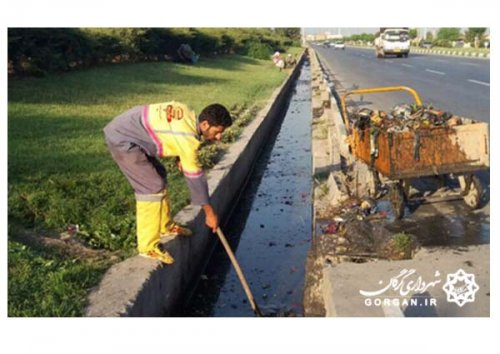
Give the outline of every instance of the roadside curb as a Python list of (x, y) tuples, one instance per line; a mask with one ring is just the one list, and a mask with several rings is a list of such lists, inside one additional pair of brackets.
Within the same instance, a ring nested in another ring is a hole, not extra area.
[[(444, 56), (461, 57), (481, 59), (490, 59), (490, 53), (472, 52), (459, 51), (447, 50), (442, 50), (422, 49), (411, 47), (410, 50), (410, 54), (415, 53), (427, 55), (435, 55)], [(357, 46), (349, 45), (349, 47), (367, 50), (375, 50), (371, 47)]]
[[(304, 296), (304, 308), (306, 316), (324, 317), (337, 316), (337, 297), (331, 290), (335, 285), (336, 279), (332, 277), (331, 269), (335, 268), (335, 264), (342, 262), (338, 259), (331, 259), (329, 252), (321, 240), (323, 236), (318, 226), (320, 209), (338, 206), (352, 195), (362, 196), (367, 194), (372, 187), (373, 178), (367, 165), (355, 159), (349, 150), (347, 142), (347, 131), (339, 107), (341, 93), (334, 89), (334, 83), (330, 80), (334, 72), (320, 54), (310, 49), (312, 79), (313, 111), (312, 144), (313, 162), (313, 174), (315, 185), (313, 197), (313, 244), (306, 263), (306, 276)], [(347, 190), (347, 177), (343, 170), (343, 165), (350, 166), (351, 173), (355, 176), (352, 190)], [(323, 140), (321, 135), (315, 134), (322, 125), (326, 125), (328, 129), (327, 141)], [(313, 99), (322, 96), (321, 100)], [(328, 97), (328, 105), (324, 100)], [(321, 116), (315, 113), (321, 111)], [(326, 195), (323, 189), (327, 189)]]
[(327, 70), (319, 59), (318, 54), (313, 49), (309, 48), (311, 67), (312, 111), (313, 118), (312, 127), (312, 145), (313, 169), (312, 173), (314, 182), (313, 203), (313, 244), (306, 261), (306, 273), (304, 289), (304, 306), (305, 316), (312, 317), (318, 317), (331, 316), (335, 308), (331, 298), (325, 295), (325, 291), (328, 287), (324, 281), (328, 281), (324, 273), (327, 262), (318, 244), (317, 223), (317, 211), (327, 204), (332, 205), (337, 205), (349, 196), (343, 180), (342, 164), (346, 162), (353, 163), (352, 159), (346, 143), (347, 132), (339, 109), (336, 93), (331, 89), (332, 83), (328, 81)]
[[(175, 237), (161, 240), (163, 247), (171, 253), (176, 260), (173, 265), (166, 266), (139, 256), (132, 257), (112, 266), (105, 274), (99, 285), (89, 294), (85, 316), (95, 317), (144, 316), (148, 317), (173, 315), (184, 294), (195, 284), (208, 259), (207, 255), (215, 243), (215, 239), (204, 223), (204, 215), (199, 206), (188, 205), (174, 217), (177, 222), (187, 225), (193, 232), (193, 236), (186, 238)], [(207, 175), (211, 203), (217, 211), (221, 220), (226, 220), (232, 210), (234, 202), (238, 197), (240, 189), (244, 186), (258, 156), (276, 122), (281, 116), (283, 104), (286, 100), (297, 78), (306, 55), (304, 50), (298, 63), (281, 86), (274, 91), (264, 108), (260, 110), (254, 120), (246, 127), (238, 140), (227, 151), (220, 162), (209, 171)]]

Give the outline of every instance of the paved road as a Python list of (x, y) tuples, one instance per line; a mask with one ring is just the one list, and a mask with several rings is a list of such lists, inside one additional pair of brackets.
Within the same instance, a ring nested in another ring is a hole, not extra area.
[[(415, 54), (410, 53), (408, 58), (389, 57), (384, 59), (377, 59), (373, 50), (354, 48), (348, 48), (341, 50), (316, 46), (314, 48), (328, 63), (331, 69), (336, 75), (337, 79), (345, 89), (364, 88), (383, 86), (410, 86), (418, 91), (424, 104), (431, 103), (437, 108), (446, 110), (458, 115), (489, 122), (490, 116), (490, 60), (431, 55)], [(412, 102), (412, 98), (406, 94), (384, 94), (369, 94), (363, 97), (363, 103), (374, 108), (388, 110), (395, 105), (402, 102)]]

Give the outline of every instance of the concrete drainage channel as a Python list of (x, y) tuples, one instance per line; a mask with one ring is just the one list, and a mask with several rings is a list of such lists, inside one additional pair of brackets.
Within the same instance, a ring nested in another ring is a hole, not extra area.
[[(276, 126), (258, 161), (238, 204), (232, 214), (229, 222), (224, 228), (226, 235), (231, 238), (231, 243), (258, 304), (265, 316), (302, 316), (304, 312), (302, 304), (303, 296), (304, 263), (311, 239), (311, 138), (310, 67), (306, 61), (286, 107), (283, 123), (276, 121)], [(217, 317), (254, 316), (235, 272), (222, 247), (218, 246), (213, 255), (209, 264), (199, 280), (198, 288), (180, 316), (212, 316)]]
[[(207, 252), (212, 249), (215, 239), (204, 224), (204, 215), (199, 207), (188, 206), (176, 215), (176, 221), (188, 225), (194, 232), (194, 236), (188, 239), (174, 238), (163, 241), (166, 248), (176, 259), (175, 265), (166, 267), (138, 256), (130, 258), (113, 266), (107, 271), (100, 284), (89, 295), (85, 316), (166, 316), (175, 315), (186, 293), (198, 280), (207, 262)], [(208, 174), (208, 182), (211, 195), (211, 201), (222, 219), (226, 221), (248, 177), (263, 146), (269, 145), (269, 136), (282, 119), (283, 112), (305, 60), (304, 54), (282, 86), (275, 90), (268, 103), (244, 131), (239, 140), (231, 146), (222, 159)], [(295, 188), (300, 188), (304, 195), (300, 195), (300, 199), (307, 199), (309, 190), (302, 190), (306, 185), (295, 186), (292, 175), (280, 175), (279, 169), (268, 172), (275, 175), (274, 185), (290, 186), (288, 192), (295, 193)], [(270, 203), (275, 203), (273, 194), (268, 191), (270, 199), (261, 206), (263, 215), (269, 218), (266, 231), (273, 230)], [(271, 241), (272, 231), (268, 234), (269, 240), (262, 238), (257, 243), (267, 243), (271, 250), (278, 248), (269, 246), (273, 243), (283, 242), (284, 250), (298, 250), (300, 247), (288, 247), (284, 235), (275, 241)], [(286, 213), (294, 221), (303, 222), (307, 231), (307, 221), (294, 214), (293, 200), (284, 199), (283, 213), (286, 207), (292, 209)], [(266, 230), (266, 225), (259, 223), (251, 228), (252, 237), (264, 237), (262, 231)], [(296, 272), (299, 266), (287, 264), (283, 271)], [(274, 156), (278, 164), (291, 162), (282, 162), (278, 151)], [(237, 234), (233, 229), (227, 229), (226, 235)], [(245, 271), (246, 256), (240, 260)], [(299, 142), (298, 136), (295, 141), (285, 143), (292, 145)], [(260, 286), (263, 291), (267, 289), (267, 283)], [(248, 254), (249, 259), (256, 256), (252, 254)], [(274, 236), (279, 233), (274, 228)], [(289, 131), (294, 131), (292, 126)], [(263, 266), (257, 268), (263, 270)], [(261, 278), (263, 282), (268, 280)]]

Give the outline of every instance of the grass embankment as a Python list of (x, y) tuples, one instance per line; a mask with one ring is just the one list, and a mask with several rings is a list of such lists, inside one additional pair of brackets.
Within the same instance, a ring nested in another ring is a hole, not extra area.
[[(265, 61), (236, 56), (202, 61), (196, 67), (171, 63), (152, 63), (110, 66), (39, 79), (10, 80), (8, 85), (9, 103), (8, 107), (9, 239), (9, 316), (78, 316), (82, 314), (88, 290), (98, 282), (103, 273), (112, 264), (108, 257), (92, 257), (47, 246), (47, 242), (37, 242), (61, 238), (61, 234), (72, 224), (79, 225), (79, 231), (71, 238), (91, 248), (113, 252), (115, 260), (135, 254), (135, 201), (132, 189), (111, 158), (104, 143), (102, 129), (113, 117), (135, 105), (158, 102), (173, 99), (186, 103), (198, 112), (207, 104), (218, 102), (228, 106), (237, 119), (225, 138), (226, 144), (235, 140), (244, 125), (248, 123), (274, 90), (286, 76), (286, 72), (279, 72), (270, 60)], [(189, 203), (189, 193), (181, 175), (173, 166), (172, 161), (165, 160), (170, 172), (168, 177), (169, 193), (174, 214)], [(211, 167), (220, 154), (221, 146), (205, 146), (201, 155), (205, 166)], [(26, 229), (31, 236), (26, 238)]]

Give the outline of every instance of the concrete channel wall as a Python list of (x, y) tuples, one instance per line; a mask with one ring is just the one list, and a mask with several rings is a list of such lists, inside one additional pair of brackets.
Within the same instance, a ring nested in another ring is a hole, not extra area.
[[(162, 240), (163, 246), (172, 254), (176, 261), (173, 265), (164, 266), (158, 262), (136, 256), (114, 265), (107, 271), (99, 285), (89, 295), (85, 315), (93, 317), (137, 316), (168, 316), (174, 314), (176, 309), (201, 273), (208, 260), (207, 254), (214, 243), (214, 237), (204, 223), (205, 219), (202, 208), (188, 205), (175, 216), (175, 221), (188, 225), (194, 232), (193, 237), (183, 238), (178, 237)], [(228, 217), (245, 183), (262, 148), (276, 124), (280, 121), (282, 111), (300, 71), (306, 54), (303, 54), (299, 62), (281, 86), (275, 90), (264, 108), (258, 113), (256, 118), (245, 128), (239, 140), (231, 146), (222, 159), (207, 175), (212, 204), (223, 222)]]
[(309, 48), (311, 67), (312, 109), (313, 120), (312, 125), (312, 143), (313, 169), (312, 173), (315, 186), (313, 200), (313, 240), (312, 247), (306, 259), (306, 273), (304, 295), (304, 310), (305, 316), (312, 317), (335, 316), (333, 301), (330, 293), (326, 292), (329, 278), (324, 274), (329, 268), (328, 253), (318, 241), (320, 236), (317, 232), (317, 222), (319, 210), (329, 206), (336, 206), (349, 197), (349, 192), (346, 188), (345, 176), (342, 170), (342, 164), (350, 165), (356, 181), (354, 190), (349, 191), (356, 195), (364, 195), (371, 186), (371, 175), (366, 165), (355, 160), (349, 151), (347, 143), (347, 131), (340, 112), (338, 92), (332, 91), (330, 79), (332, 72), (326, 61), (321, 59), (314, 50)]
[(341, 183), (333, 177), (341, 172), (341, 149), (344, 150), (346, 146), (343, 142), (346, 136), (346, 132), (336, 100), (330, 88), (325, 74), (315, 51), (309, 47), (311, 70), (312, 117), (313, 115), (312, 130), (312, 173), (315, 186), (313, 197), (313, 240), (311, 249), (308, 254), (306, 261), (306, 272), (304, 290), (304, 314), (308, 317), (323, 317), (327, 315), (327, 306), (323, 294), (324, 283), (323, 278), (323, 273), (325, 262), (322, 252), (317, 246), (316, 224), (317, 210), (321, 207), (321, 203), (331, 198), (322, 199), (318, 196), (322, 193), (319, 181), (327, 179), (331, 185), (327, 189), (332, 199), (339, 198), (343, 195)]

